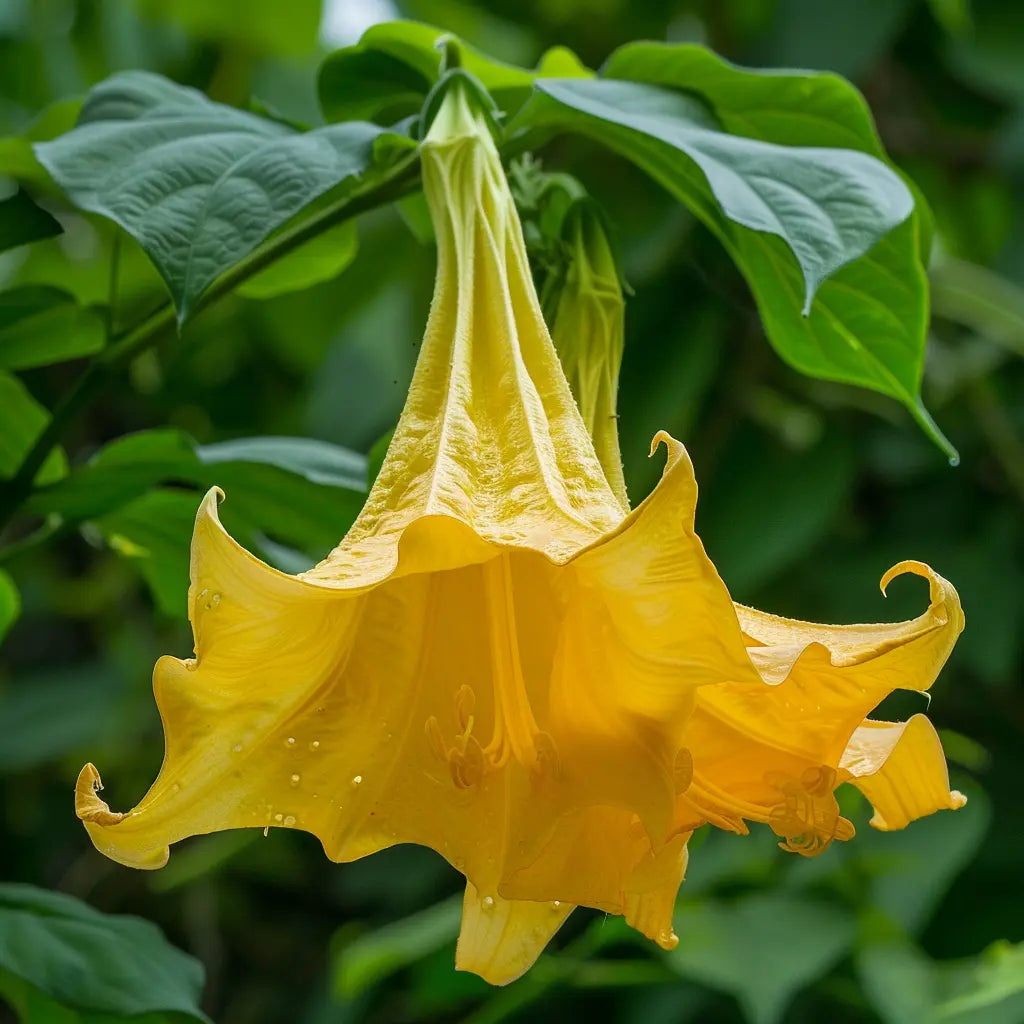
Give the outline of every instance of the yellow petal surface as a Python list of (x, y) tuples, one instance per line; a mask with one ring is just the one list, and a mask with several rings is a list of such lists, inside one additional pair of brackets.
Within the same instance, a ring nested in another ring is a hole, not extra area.
[(694, 758), (694, 783), (677, 802), (677, 827), (691, 827), (702, 819), (736, 831), (745, 831), (744, 819), (770, 823), (793, 851), (819, 853), (833, 838), (846, 839), (854, 833), (851, 825), (839, 816), (832, 790), (840, 783), (840, 763), (851, 737), (874, 707), (894, 689), (928, 690), (963, 627), (963, 614), (954, 588), (921, 562), (903, 562), (891, 569), (882, 580), (883, 589), (895, 575), (909, 571), (929, 580), (929, 608), (915, 619), (893, 624), (836, 626), (799, 622), (736, 606), (740, 624), (749, 644), (748, 653), (762, 676), (763, 685), (729, 684), (700, 690), (687, 729), (687, 741)]
[(875, 812), (870, 825), (884, 831), (902, 829), (916, 819), (943, 809), (957, 809), (966, 803), (966, 796), (950, 789), (946, 762), (938, 735), (926, 715), (916, 714), (903, 724), (867, 720), (854, 733), (840, 763), (841, 774), (860, 789), (872, 804)]
[(465, 890), (461, 928), (456, 949), (456, 969), (478, 974), (491, 984), (504, 985), (516, 980), (529, 969), (574, 908), (572, 904), (556, 901), (511, 901), (493, 896), (482, 896), (470, 882)]

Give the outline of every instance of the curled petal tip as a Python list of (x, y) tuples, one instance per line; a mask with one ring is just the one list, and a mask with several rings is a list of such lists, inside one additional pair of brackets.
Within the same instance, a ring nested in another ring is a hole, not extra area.
[(226, 496), (222, 488), (218, 486), (214, 485), (207, 491), (202, 500), (200, 507), (201, 512), (216, 514), (219, 503), (225, 500)]
[(667, 460), (664, 472), (670, 471), (681, 459), (687, 458), (685, 447), (682, 443), (673, 437), (666, 430), (659, 430), (653, 437), (650, 448), (649, 457), (653, 457), (661, 444), (665, 444), (667, 451)]
[(81, 770), (75, 786), (75, 808), (77, 817), (84, 822), (89, 822), (102, 826), (114, 825), (123, 820), (126, 815), (120, 812), (112, 812), (106, 802), (99, 798), (97, 794), (103, 788), (100, 773), (90, 761)]
[(904, 560), (891, 567), (883, 576), (880, 581), (880, 589), (883, 595), (886, 596), (887, 587), (896, 577), (909, 573), (923, 577), (931, 582), (934, 578), (935, 574), (930, 567), (923, 563), (915, 560)]

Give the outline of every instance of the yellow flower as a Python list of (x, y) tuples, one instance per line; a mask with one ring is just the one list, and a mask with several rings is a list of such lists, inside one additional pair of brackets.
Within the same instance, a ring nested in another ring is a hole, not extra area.
[(705, 821), (736, 832), (747, 832), (745, 820), (765, 822), (780, 836), (782, 849), (808, 856), (822, 852), (833, 839), (847, 840), (855, 834), (852, 824), (840, 815), (833, 791), (846, 780), (859, 788), (875, 806), (872, 825), (883, 830), (902, 828), (914, 819), (944, 808), (954, 809), (966, 802), (962, 794), (950, 790), (944, 756), (935, 729), (921, 713), (902, 724), (868, 720), (868, 714), (895, 689), (927, 691), (947, 658), (965, 622), (954, 587), (922, 563), (909, 561), (890, 568), (881, 581), (882, 591), (900, 573), (916, 573), (929, 581), (930, 603), (923, 615), (899, 624), (832, 626), (788, 620), (736, 605), (751, 659), (761, 674), (763, 684), (733, 683), (701, 690), (686, 731), (695, 766), (691, 785), (677, 801), (676, 828), (692, 828)]
[[(230, 539), (219, 521), (216, 489), (201, 502), (193, 536), (189, 604), (196, 658), (159, 660), (153, 685), (165, 732), (164, 764), (149, 791), (128, 814), (113, 812), (99, 797), (100, 775), (86, 764), (76, 788), (76, 810), (98, 850), (130, 867), (159, 868), (180, 839), (230, 828), (296, 828), (318, 836), (328, 857), (347, 862), (404, 841), (432, 847), (468, 878), (456, 965), (503, 984), (525, 971), (577, 903), (617, 914), (666, 948), (673, 947), (672, 916), (691, 828), (705, 821), (742, 831), (744, 819), (767, 821), (793, 849), (809, 850), (848, 833), (834, 809), (833, 787), (850, 778), (876, 803), (876, 825), (899, 828), (911, 817), (953, 804), (937, 739), (923, 718), (895, 727), (864, 722), (867, 714), (892, 687), (927, 688), (963, 623), (953, 589), (932, 574), (932, 606), (919, 620), (892, 626), (814, 627), (735, 607), (693, 530), (697, 488), (683, 445), (659, 433), (669, 455), (659, 487), (632, 513), (625, 506), (616, 447), (595, 451), (541, 316), (516, 212), (488, 129), (463, 82), (454, 82), (422, 146), (423, 179), (438, 239), (438, 272), (428, 325), (405, 409), (366, 506), (339, 546), (313, 570), (295, 577), (273, 570)], [(600, 400), (613, 411), (614, 387)]]
[(365, 508), (343, 541), (319, 566), (297, 577), (274, 571), (231, 540), (218, 520), (216, 490), (202, 501), (193, 538), (189, 603), (197, 657), (159, 660), (153, 683), (166, 737), (160, 776), (131, 812), (115, 813), (96, 794), (100, 775), (87, 764), (76, 788), (76, 809), (98, 850), (126, 865), (155, 869), (166, 863), (169, 845), (189, 836), (231, 828), (297, 828), (316, 834), (331, 859), (349, 861), (400, 842), (414, 842), (436, 849), (469, 879), (458, 963), (500, 983), (523, 972), (577, 901), (622, 915), (665, 946), (675, 944), (665, 880), (681, 879), (685, 837), (671, 834), (677, 792), (689, 782), (690, 759), (681, 742), (698, 687), (733, 681), (760, 685), (728, 594), (692, 529), (697, 487), (685, 451), (668, 437), (669, 463), (657, 491), (629, 515), (608, 484), (559, 364), (534, 291), (519, 221), (487, 125), (460, 82), (450, 89), (422, 147), (424, 185), (438, 237), (438, 272), (429, 321), (405, 410)]

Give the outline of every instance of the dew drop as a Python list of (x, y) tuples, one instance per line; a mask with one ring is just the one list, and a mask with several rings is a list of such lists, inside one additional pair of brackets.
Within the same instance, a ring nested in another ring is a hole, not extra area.
[(357, 775), (352, 778), (351, 783), (353, 787), (357, 787), (361, 784), (363, 780), (361, 775)]
[(274, 820), (277, 822), (282, 822), (283, 820), (283, 815), (282, 813), (278, 813), (274, 815)]
[(288, 815), (283, 819), (283, 824), (288, 827), (294, 826), (296, 822), (296, 818), (292, 815)]
[(320, 745), (320, 740), (312, 740), (309, 745), (310, 750), (315, 751), (319, 749)]
[(241, 752), (243, 748), (242, 744), (236, 743), (233, 747), (233, 752), (237, 754)]
[(556, 901), (552, 901), (552, 908), (556, 910), (560, 908), (561, 904), (562, 903), (558, 900), (554, 900)]
[(494, 904), (494, 899), (490, 896), (485, 896), (482, 901), (482, 903), (485, 909), (489, 909), (493, 908)]
[(294, 747), (296, 740), (294, 736), (289, 736), (285, 741), (285, 745), (288, 747)]
[(293, 773), (290, 778), (290, 783), (292, 787), (296, 787), (299, 785), (301, 776), (297, 773)]
[(178, 782), (172, 784), (171, 790), (172, 788), (172, 793), (176, 794), (180, 792), (182, 787)]

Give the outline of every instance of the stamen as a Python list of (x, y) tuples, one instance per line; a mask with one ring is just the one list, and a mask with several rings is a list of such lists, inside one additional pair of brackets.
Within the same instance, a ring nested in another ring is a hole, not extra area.
[(798, 779), (779, 773), (769, 773), (765, 780), (783, 795), (783, 800), (772, 808), (767, 819), (769, 826), (784, 841), (779, 844), (780, 848), (804, 856), (814, 856), (824, 851), (835, 838), (844, 841), (853, 837), (854, 829), (851, 822), (841, 816), (834, 794), (837, 777), (835, 771), (826, 765), (806, 769)]
[(526, 690), (521, 664), (509, 558), (504, 554), (484, 564), (483, 569), (488, 605), (494, 688), (494, 734), (485, 752), (496, 767), (506, 763), (510, 753), (524, 766), (531, 767), (536, 764), (538, 757), (535, 738), (540, 731), (533, 716)]
[(675, 791), (677, 795), (684, 793), (689, 787), (692, 781), (694, 772), (694, 764), (691, 751), (685, 747), (679, 749), (676, 755), (673, 768)]

